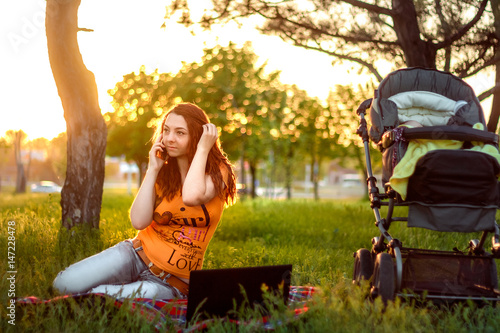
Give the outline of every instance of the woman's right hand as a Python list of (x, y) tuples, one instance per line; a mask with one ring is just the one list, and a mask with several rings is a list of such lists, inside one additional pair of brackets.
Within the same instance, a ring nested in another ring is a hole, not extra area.
[(160, 136), (155, 140), (149, 153), (149, 162), (148, 169), (153, 170), (151, 171), (159, 172), (159, 171), (164, 164), (166, 159), (164, 159), (160, 156), (165, 156), (166, 154), (166, 148), (162, 141), (163, 135), (164, 134), (160, 134)]
[(156, 194), (155, 191), (155, 183), (159, 171), (166, 161), (160, 156), (166, 149), (162, 141), (162, 135), (160, 135), (153, 144), (149, 154), (149, 160), (148, 169), (145, 175), (138, 192), (132, 204), (130, 211), (130, 218), (133, 227), (138, 230), (142, 230), (149, 226), (152, 222)]

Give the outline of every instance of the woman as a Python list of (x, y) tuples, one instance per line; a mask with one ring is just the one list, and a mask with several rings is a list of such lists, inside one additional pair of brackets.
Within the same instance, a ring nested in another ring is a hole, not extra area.
[(236, 196), (235, 176), (231, 165), (221, 149), (216, 126), (210, 123), (204, 111), (194, 104), (183, 103), (175, 106), (164, 116), (153, 137), (153, 144), (149, 154), (149, 165), (144, 179), (130, 210), (131, 223), (139, 232), (135, 239), (124, 241), (100, 253), (72, 265), (58, 274), (52, 285), (62, 293), (78, 293), (82, 292), (103, 293), (122, 297), (169, 298), (187, 298), (190, 271), (202, 268), (204, 254), (221, 218), (224, 206), (234, 203)]

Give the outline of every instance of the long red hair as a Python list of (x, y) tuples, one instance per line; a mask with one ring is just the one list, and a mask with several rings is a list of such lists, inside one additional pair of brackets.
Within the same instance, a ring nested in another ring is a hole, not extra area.
[[(234, 203), (236, 199), (236, 179), (232, 165), (227, 158), (221, 147), (219, 138), (211, 149), (208, 155), (205, 173), (210, 175), (213, 181), (217, 195), (224, 201), (226, 205), (230, 205)], [(202, 109), (195, 105), (190, 103), (181, 103), (176, 105), (165, 114), (160, 120), (152, 139), (153, 143), (162, 133), (164, 124), (168, 116), (173, 113), (182, 116), (185, 120), (188, 126), (189, 138), (187, 153), (189, 164), (193, 160), (197, 147), (198, 142), (203, 132), (202, 126), (210, 122), (206, 114)], [(182, 189), (181, 179), (176, 158), (170, 156), (160, 170), (156, 180), (160, 193), (170, 201)], [(227, 183), (223, 186), (224, 181), (221, 172), (221, 168), (226, 168), (228, 175)]]

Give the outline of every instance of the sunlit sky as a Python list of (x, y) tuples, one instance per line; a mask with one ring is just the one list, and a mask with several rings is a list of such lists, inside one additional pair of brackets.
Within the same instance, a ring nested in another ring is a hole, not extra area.
[[(259, 56), (259, 62), (268, 61), (268, 70), (282, 70), (281, 81), (288, 84), (295, 84), (300, 88), (308, 91), (309, 95), (324, 98), (336, 84), (358, 83), (366, 81), (369, 77), (360, 77), (349, 65), (332, 67), (330, 56), (313, 51), (309, 51), (287, 44), (277, 37), (263, 36), (254, 29), (252, 24), (245, 24), (241, 31), (234, 27), (215, 28), (212, 32), (198, 33), (193, 37), (187, 28), (168, 21), (166, 29), (159, 29), (164, 21), (165, 7), (169, 0), (103, 0), (82, 0), (79, 11), (79, 27), (93, 29), (95, 32), (79, 32), (79, 43), (85, 66), (94, 73), (98, 89), (100, 106), (103, 113), (113, 110), (110, 105), (111, 97), (106, 93), (128, 73), (138, 70), (144, 64), (148, 73), (157, 68), (161, 72), (178, 72), (182, 61), (191, 62), (200, 60), (204, 49), (218, 44), (225, 45), (230, 41), (241, 44), (248, 40), (252, 41), (255, 53)], [(9, 129), (21, 129), (28, 134), (29, 139), (44, 137), (51, 139), (66, 130), (62, 107), (49, 64), (44, 24), (46, 2), (42, 0), (0, 1), (0, 58), (3, 76), (0, 86), (2, 104), (1, 108), (0, 137)], [(491, 86), (494, 78), (489, 76), (469, 82), (478, 94)], [(208, 0), (196, 0), (197, 5), (206, 4)], [(489, 113), (489, 100), (483, 106)]]

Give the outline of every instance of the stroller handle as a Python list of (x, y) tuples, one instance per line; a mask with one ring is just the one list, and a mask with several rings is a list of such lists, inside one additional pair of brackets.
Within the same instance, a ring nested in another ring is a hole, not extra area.
[(366, 114), (366, 110), (371, 107), (372, 101), (374, 99), (370, 98), (362, 102), (356, 111), (357, 114), (359, 115), (363, 114), (364, 115)]
[[(497, 134), (464, 126), (428, 126), (430, 127), (407, 128), (403, 128), (402, 134), (402, 138), (406, 140), (424, 139), (439, 140), (475, 141), (492, 144), (498, 147), (499, 141), (499, 137)], [(386, 148), (392, 145), (395, 140), (395, 135), (394, 131), (389, 131), (384, 134), (382, 138), (382, 147)]]

